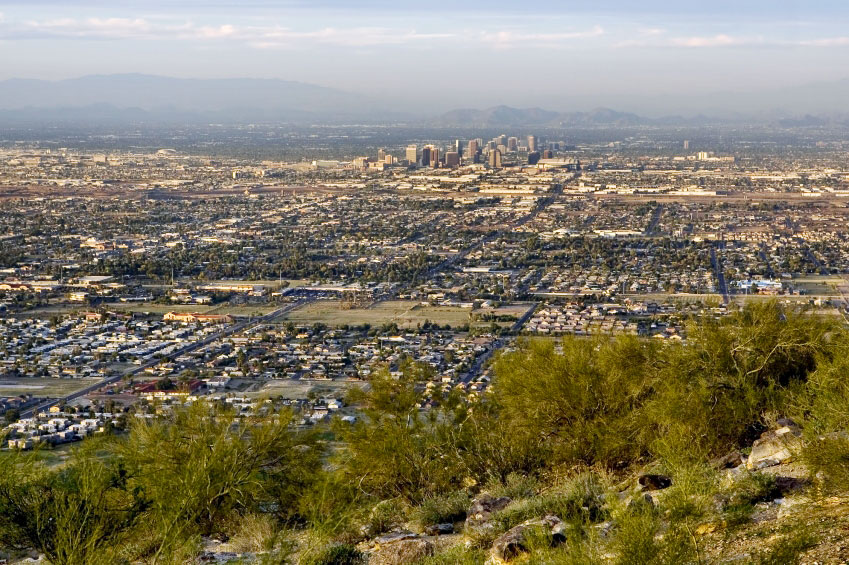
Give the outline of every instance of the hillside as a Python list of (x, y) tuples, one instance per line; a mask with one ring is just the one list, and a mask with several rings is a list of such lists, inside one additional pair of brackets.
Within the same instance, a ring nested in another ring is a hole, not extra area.
[(86, 563), (262, 563), (422, 565), (505, 563), (598, 564), (841, 563), (849, 558), (849, 408), (849, 332), (840, 321), (773, 303), (752, 304), (721, 319), (703, 317), (690, 320), (686, 343), (661, 343), (632, 336), (526, 340), (496, 359), (491, 392), (479, 400), (455, 390), (423, 399), (427, 384), (436, 377), (427, 365), (404, 362), (396, 373), (372, 373), (367, 389), (353, 389), (346, 401), (358, 408), (359, 418), (311, 428), (302, 426), (291, 411), (238, 413), (223, 404), (196, 403), (148, 417), (129, 417), (123, 430), (84, 442), (61, 467), (49, 467), (36, 455), (6, 451), (0, 459), (0, 547), (13, 560), (29, 554), (55, 565)]

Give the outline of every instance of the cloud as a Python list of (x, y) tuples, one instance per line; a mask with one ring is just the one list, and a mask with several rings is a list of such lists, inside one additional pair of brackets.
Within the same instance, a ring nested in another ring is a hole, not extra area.
[(603, 27), (595, 26), (589, 30), (554, 33), (546, 33), (506, 30), (493, 32), (487, 31), (479, 32), (477, 36), (480, 41), (487, 43), (498, 48), (506, 48), (520, 46), (541, 46), (554, 47), (567, 45), (575, 40), (599, 37), (605, 34)]
[(398, 30), (390, 28), (374, 27), (345, 28), (328, 28), (312, 31), (296, 31), (284, 28), (270, 29), (253, 29), (250, 33), (251, 40), (250, 45), (262, 49), (295, 47), (304, 42), (351, 47), (363, 47), (385, 45), (397, 45), (413, 43), (426, 43), (430, 41), (455, 38), (455, 34), (445, 33), (421, 33), (414, 30)]
[(687, 37), (678, 37), (669, 39), (669, 43), (674, 46), (697, 48), (708, 47), (726, 47), (750, 43), (749, 39), (730, 36), (725, 34), (719, 34), (714, 36), (704, 37), (699, 36)]
[(63, 18), (41, 21), (29, 21), (16, 26), (0, 25), (0, 38), (19, 39), (45, 39), (113, 40), (128, 39), (155, 40), (217, 41), (232, 40), (258, 48), (294, 48), (310, 43), (351, 47), (362, 47), (426, 42), (454, 38), (454, 33), (422, 33), (412, 29), (397, 29), (382, 27), (323, 28), (314, 30), (298, 31), (276, 25), (258, 26), (239, 26), (228, 24), (199, 26), (189, 22), (179, 23), (139, 18)]
[(835, 37), (810, 40), (804, 40), (795, 43), (800, 46), (822, 47), (826, 47), (849, 46), (849, 36), (844, 36), (842, 37)]
[(43, 21), (30, 21), (21, 26), (20, 33), (24, 35), (29, 34), (37, 36), (52, 36), (70, 38), (122, 39), (127, 38), (146, 38), (155, 35), (157, 31), (148, 20), (140, 18), (88, 18), (84, 19), (63, 18)]

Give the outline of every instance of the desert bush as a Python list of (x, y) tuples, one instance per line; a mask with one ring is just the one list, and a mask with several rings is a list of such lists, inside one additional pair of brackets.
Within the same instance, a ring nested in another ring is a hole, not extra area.
[(732, 525), (739, 524), (747, 520), (754, 510), (754, 505), (760, 502), (770, 501), (780, 496), (781, 492), (773, 475), (759, 472), (749, 472), (739, 477), (722, 493), (724, 500), (722, 507), (722, 511), (727, 522)]
[(432, 496), (425, 499), (420, 505), (413, 509), (411, 517), (420, 527), (442, 523), (453, 523), (465, 519), (467, 511), (471, 503), (469, 494), (461, 490), (442, 495)]
[(502, 414), (517, 435), (534, 430), (533, 441), (542, 448), (550, 449), (555, 460), (588, 464), (600, 463), (611, 466), (636, 460), (645, 454), (644, 446), (634, 440), (637, 435), (637, 412), (651, 391), (658, 351), (657, 344), (630, 337), (586, 339), (566, 337), (558, 345), (549, 340), (526, 340), (513, 352), (501, 356), (495, 364), (494, 395)]
[(34, 455), (6, 454), (2, 457), (0, 477), (0, 545), (7, 549), (22, 549), (33, 548), (44, 554), (53, 565), (60, 565), (113, 563), (122, 560), (121, 549), (145, 509), (146, 502), (126, 487), (127, 475), (121, 465), (110, 459), (98, 457), (96, 450), (103, 445), (93, 441), (82, 448), (74, 451), (68, 464), (62, 468), (50, 469), (39, 463)]

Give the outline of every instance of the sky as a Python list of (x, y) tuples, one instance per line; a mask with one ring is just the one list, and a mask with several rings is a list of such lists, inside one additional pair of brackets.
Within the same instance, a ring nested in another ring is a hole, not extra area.
[(758, 0), (669, 1), (439, 0), (347, 0), (278, 1), (258, 0), (167, 1), (93, 0), (0, 0), (0, 78), (64, 79), (90, 74), (141, 73), (197, 78), (255, 77), (295, 80), (361, 93), (398, 104), (444, 108), (506, 104), (568, 110), (602, 105), (625, 109), (649, 108), (656, 100), (705, 100), (713, 92), (756, 92), (849, 78), (849, 3), (845, 0), (770, 1)]

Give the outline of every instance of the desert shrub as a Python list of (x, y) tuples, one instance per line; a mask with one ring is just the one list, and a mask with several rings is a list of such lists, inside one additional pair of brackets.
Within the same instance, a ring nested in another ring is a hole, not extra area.
[(501, 533), (527, 520), (552, 515), (559, 517), (563, 521), (578, 524), (598, 522), (606, 518), (605, 498), (606, 486), (602, 478), (591, 472), (582, 472), (565, 483), (547, 492), (525, 499), (515, 501), (502, 510), (494, 513), (491, 520), (495, 527), (490, 535)]
[(834, 355), (833, 340), (842, 330), (832, 321), (796, 310), (786, 309), (774, 302), (750, 305), (720, 320), (701, 320), (688, 326), (688, 345), (665, 348), (655, 394), (646, 404), (640, 439), (657, 455), (666, 456), (671, 453), (692, 454), (694, 460), (724, 453), (731, 448), (750, 444), (763, 429), (762, 417), (766, 412), (786, 413), (809, 376), (821, 362)]
[(299, 562), (303, 565), (364, 565), (366, 561), (365, 555), (354, 546), (346, 544), (334, 544), (329, 546), (324, 547), (312, 554), (302, 555)]
[(533, 441), (552, 452), (556, 460), (573, 463), (616, 465), (639, 459), (645, 452), (642, 445), (634, 441), (638, 421), (636, 411), (651, 392), (650, 384), (654, 377), (658, 346), (652, 342), (642, 341), (634, 337), (586, 339), (566, 337), (558, 345), (549, 340), (526, 340), (515, 351), (501, 356), (495, 364), (494, 395), (503, 415), (517, 435), (529, 430), (534, 430)]
[(144, 515), (145, 531), (138, 549), (155, 563), (184, 545), (189, 538), (221, 531), (233, 514), (267, 511), (272, 507), (279, 509), (277, 483), (287, 481), (287, 476), (304, 477), (320, 463), (319, 457), (310, 453), (315, 448), (312, 439), (290, 432), (289, 425), (291, 414), (284, 413), (275, 418), (242, 418), (237, 421), (233, 412), (217, 410), (203, 402), (175, 411), (173, 418), (135, 421), (126, 440), (117, 445), (116, 453), (128, 473), (128, 489), (144, 493), (147, 506)]
[(126, 487), (126, 472), (115, 460), (97, 456), (96, 447), (100, 445), (94, 441), (74, 451), (68, 464), (61, 469), (50, 469), (38, 463), (34, 455), (9, 454), (2, 457), (0, 479), (0, 545), (7, 549), (22, 549), (33, 548), (44, 554), (53, 565), (114, 563), (120, 560), (122, 546), (127, 540), (133, 527), (138, 523), (145, 508), (145, 501)]
[(397, 499), (387, 499), (379, 502), (372, 507), (368, 513), (363, 526), (363, 531), (367, 536), (372, 537), (388, 531), (392, 528), (401, 524), (405, 521), (408, 509), (406, 505)]
[(403, 371), (401, 378), (393, 378), (386, 372), (377, 373), (372, 377), (370, 390), (358, 393), (357, 399), (363, 406), (366, 416), (353, 425), (338, 423), (334, 429), (345, 447), (337, 456), (339, 471), (348, 483), (355, 484), (359, 490), (376, 499), (400, 498), (415, 506), (426, 499), (454, 490), (458, 484), (475, 484), (492, 478), (502, 479), (514, 471), (525, 471), (543, 464), (543, 460), (533, 448), (533, 442), (525, 441), (528, 433), (514, 433), (491, 406), (477, 405), (470, 407), (455, 395), (437, 399), (438, 406), (423, 414), (417, 408), (422, 396), (416, 390), (417, 377), (415, 372)]
[(844, 488), (849, 482), (849, 434), (842, 432), (836, 432), (823, 436), (810, 438), (803, 447), (801, 457), (812, 476), (818, 477), (823, 486), (828, 490)]
[(664, 530), (662, 522), (650, 508), (624, 514), (618, 522), (616, 531), (611, 543), (611, 547), (617, 556), (614, 562), (623, 565), (631, 565), (637, 563), (644, 565), (682, 565), (702, 562), (700, 558), (700, 550), (695, 539), (691, 534), (687, 523), (675, 523)]
[(802, 553), (816, 545), (817, 539), (806, 527), (796, 527), (777, 541), (772, 544), (770, 548), (755, 555), (752, 561), (757, 565), (784, 565), (799, 562), (799, 558)]
[(226, 532), (229, 537), (229, 543), (237, 553), (243, 553), (250, 552), (255, 553), (272, 550), (276, 539), (276, 524), (271, 516), (262, 514), (249, 513), (240, 515), (234, 515), (227, 525)]
[(732, 525), (739, 524), (747, 520), (754, 510), (754, 505), (760, 502), (770, 501), (780, 496), (781, 492), (774, 476), (759, 472), (750, 472), (738, 477), (723, 494), (724, 501), (722, 507), (723, 513), (728, 523)]
[(434, 555), (423, 558), (417, 565), (483, 565), (486, 561), (486, 554), (482, 549), (468, 548), (462, 545), (457, 545), (435, 553)]
[(453, 523), (465, 519), (467, 511), (471, 503), (469, 495), (464, 491), (456, 491), (447, 494), (428, 497), (412, 511), (412, 519), (422, 527), (434, 524), (445, 523)]
[(534, 495), (539, 489), (541, 484), (539, 479), (533, 476), (516, 473), (511, 473), (502, 481), (491, 481), (487, 483), (484, 489), (494, 497), (508, 497), (512, 499), (528, 498)]

